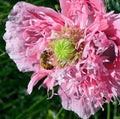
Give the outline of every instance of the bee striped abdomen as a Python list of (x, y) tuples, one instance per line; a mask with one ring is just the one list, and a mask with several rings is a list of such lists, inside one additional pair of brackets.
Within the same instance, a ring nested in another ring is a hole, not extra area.
[(41, 55), (40, 58), (41, 66), (45, 69), (50, 70), (54, 68), (54, 66), (52, 64), (51, 65), (49, 60), (50, 56), (50, 53), (49, 52), (45, 50)]

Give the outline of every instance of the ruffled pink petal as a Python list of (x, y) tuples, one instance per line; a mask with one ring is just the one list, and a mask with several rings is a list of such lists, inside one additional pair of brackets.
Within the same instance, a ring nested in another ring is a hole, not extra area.
[(94, 10), (94, 12), (99, 14), (102, 13), (106, 13), (106, 8), (104, 2), (104, 0), (87, 0), (89, 4), (90, 3), (91, 4)]
[(85, 1), (75, 0), (70, 1), (72, 0), (60, 0), (60, 4), (61, 8), (62, 11), (61, 11), (63, 15), (67, 17), (68, 18), (70, 18), (73, 22), (74, 20), (74, 24), (80, 26), (80, 27), (82, 30), (85, 26), (87, 22), (88, 18), (89, 11), (88, 6)]
[[(120, 24), (120, 14), (112, 14), (109, 16), (105, 18), (108, 20), (108, 25), (109, 25), (108, 29), (105, 30), (106, 34), (112, 37), (116, 37), (116, 38), (120, 39), (120, 26), (119, 28)], [(120, 41), (116, 41), (119, 43), (120, 45)]]
[(59, 90), (58, 92), (62, 100), (62, 104), (65, 109), (67, 110), (71, 110), (78, 114), (82, 119), (87, 119), (96, 112), (99, 108), (97, 107), (95, 107), (94, 102), (93, 102), (89, 99), (88, 99), (85, 97), (81, 95), (82, 96), (77, 97), (77, 95), (75, 98), (75, 94), (76, 96), (77, 94), (73, 92), (74, 93), (70, 94), (68, 89), (66, 89), (67, 84), (63, 84), (59, 89)]
[(17, 65), (20, 71), (38, 71), (39, 69), (39, 58), (42, 51), (45, 50), (45, 49), (50, 41), (51, 33), (52, 30), (60, 30), (61, 28), (64, 24), (64, 22), (59, 14), (53, 10), (49, 8), (42, 7), (38, 7), (28, 3), (22, 2), (18, 2), (14, 7), (10, 14), (9, 15), (9, 20), (6, 25), (6, 32), (4, 36), (4, 38), (6, 42), (6, 49), (11, 59), (13, 59)]
[(88, 25), (94, 20), (94, 16), (97, 14), (101, 14), (106, 12), (105, 11), (104, 1), (102, 0), (94, 1), (96, 0), (91, 1), (93, 0), (60, 0), (60, 4), (62, 11), (61, 11), (63, 15), (64, 15), (74, 21), (75, 25), (79, 25), (81, 29), (84, 29), (86, 25)]
[[(87, 4), (90, 8), (92, 6), (94, 8), (95, 12), (100, 12), (105, 13), (106, 12), (105, 8), (106, 9), (104, 4), (104, 0), (96, 0), (98, 1), (94, 0), (60, 0), (60, 5), (62, 10), (62, 14), (66, 16), (69, 14), (70, 10), (69, 8), (71, 8), (71, 3), (74, 4), (72, 3), (80, 5), (82, 2), (82, 5), (86, 3), (87, 3)], [(77, 8), (72, 8), (75, 9), (76, 9), (77, 12)]]
[(54, 86), (55, 81), (56, 80), (52, 79), (52, 77), (48, 77), (44, 80), (43, 85), (43, 86), (47, 87), (48, 90), (52, 90), (55, 85)]
[(48, 75), (48, 72), (44, 70), (33, 74), (29, 83), (28, 86), (27, 90), (28, 94), (31, 94), (32, 91), (34, 86), (38, 83), (38, 81), (42, 79), (43, 78)]
[(67, 16), (68, 13), (67, 13), (69, 9), (70, 5), (70, 1), (68, 0), (58, 0), (60, 1), (61, 13), (66, 16)]
[(98, 30), (96, 31), (101, 31), (105, 33), (107, 37), (108, 37), (113, 40), (115, 40), (115, 41), (119, 47), (120, 43), (120, 39), (119, 41), (120, 37), (120, 26), (119, 28), (120, 22), (120, 14), (113, 14), (113, 12), (110, 13), (96, 16), (95, 20), (87, 29), (92, 32), (96, 29)]
[(119, 61), (120, 57), (119, 55), (114, 62), (112, 62), (109, 64), (106, 63), (105, 66), (108, 70), (108, 71), (110, 74), (112, 78), (109, 80), (115, 85), (113, 86), (115, 90), (114, 93), (116, 93), (116, 97), (119, 96), (120, 96), (120, 64), (119, 66), (120, 62), (120, 59)]
[[(120, 78), (119, 72), (120, 70), (116, 71), (111, 74), (108, 69), (104, 66), (102, 60), (99, 56), (93, 55), (91, 55), (82, 65), (78, 63), (76, 66), (76, 68), (74, 67), (70, 67), (73, 69), (69, 70), (66, 70), (67, 74), (67, 76), (65, 76), (66, 80), (66, 82), (59, 86), (59, 90), (58, 92), (62, 100), (62, 104), (65, 109), (74, 111), (75, 112), (82, 118), (85, 119), (87, 119), (97, 111), (99, 110), (97, 109), (103, 108), (102, 105), (111, 101), (113, 99), (111, 98), (116, 99), (118, 95), (119, 97), (120, 91), (120, 81), (119, 76)], [(71, 72), (72, 71), (73, 71), (76, 70), (72, 75)]]

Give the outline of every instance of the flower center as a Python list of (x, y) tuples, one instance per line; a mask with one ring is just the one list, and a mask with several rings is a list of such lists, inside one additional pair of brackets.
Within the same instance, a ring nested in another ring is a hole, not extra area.
[(55, 40), (54, 45), (54, 52), (55, 56), (59, 59), (57, 60), (64, 61), (68, 61), (72, 59), (73, 58), (74, 58), (76, 51), (75, 46), (72, 42), (71, 39), (67, 38), (63, 38), (61, 39)]
[(49, 70), (53, 69), (55, 67), (64, 68), (65, 66), (74, 65), (78, 60), (82, 58), (82, 53), (84, 48), (84, 44), (83, 42), (79, 43), (79, 46), (78, 44), (79, 40), (84, 37), (83, 35), (83, 31), (79, 29), (75, 28), (63, 27), (65, 28), (61, 29), (62, 30), (54, 33), (53, 31), (52, 37), (53, 36), (51, 41), (48, 45), (48, 46), (45, 51), (41, 54), (40, 59), (41, 66), (46, 69)]

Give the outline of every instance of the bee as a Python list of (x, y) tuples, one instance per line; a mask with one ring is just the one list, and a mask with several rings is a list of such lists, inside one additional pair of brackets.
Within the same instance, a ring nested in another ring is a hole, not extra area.
[(40, 57), (41, 66), (45, 69), (50, 70), (54, 68), (54, 67), (51, 63), (50, 65), (50, 60), (49, 60), (51, 53), (49, 51), (45, 50), (45, 52), (44, 50)]

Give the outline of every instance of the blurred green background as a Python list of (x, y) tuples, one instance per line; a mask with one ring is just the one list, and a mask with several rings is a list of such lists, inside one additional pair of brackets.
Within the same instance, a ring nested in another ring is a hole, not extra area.
[[(43, 88), (40, 90), (37, 89), (40, 84), (39, 82), (35, 87), (34, 90), (30, 96), (26, 92), (27, 86), (30, 79), (31, 73), (23, 73), (19, 72), (14, 62), (10, 59), (5, 50), (5, 43), (2, 37), (5, 31), (5, 24), (7, 20), (7, 16), (10, 11), (14, 5), (14, 4), (18, 2), (20, 0), (0, 0), (0, 119), (81, 119), (73, 112), (64, 110), (61, 105), (61, 101), (59, 97), (60, 96), (55, 96), (51, 99), (47, 100), (47, 93), (46, 89)], [(120, 107), (116, 104), (118, 104), (118, 102), (114, 102), (109, 104), (104, 105), (104, 111), (100, 110), (93, 117), (92, 115), (90, 119), (120, 119)], [(29, 2), (36, 5), (50, 7), (54, 9), (59, 9), (59, 1), (57, 0), (22, 0), (28, 2)], [(120, 1), (118, 0), (105, 0), (107, 6), (107, 10), (110, 11), (114, 10), (116, 13), (120, 13)]]

